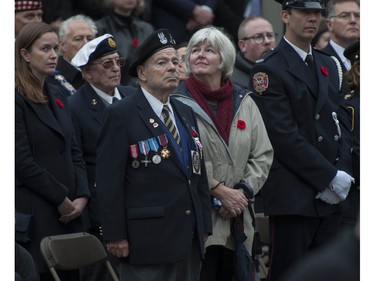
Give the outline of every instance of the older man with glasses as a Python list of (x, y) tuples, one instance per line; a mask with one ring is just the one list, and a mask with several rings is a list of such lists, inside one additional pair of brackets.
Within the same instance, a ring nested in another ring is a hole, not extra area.
[[(96, 145), (102, 126), (102, 121), (104, 112), (108, 106), (130, 94), (135, 88), (120, 85), (121, 75), (120, 69), (125, 65), (125, 59), (121, 58), (118, 53), (117, 43), (112, 35), (106, 34), (87, 42), (76, 54), (70, 63), (76, 67), (81, 69), (83, 77), (86, 81), (80, 89), (73, 95), (68, 98), (68, 102), (70, 107), (74, 124), (77, 142), (81, 149), (86, 165), (89, 187), (92, 196), (88, 206), (88, 218), (86, 231), (101, 239), (101, 225), (99, 221), (96, 185), (95, 183), (96, 169)], [(81, 281), (88, 280), (92, 281), (101, 280), (106, 280), (108, 272), (105, 267), (98, 265), (83, 269), (81, 273)], [(117, 261), (111, 260), (112, 264)]]
[(327, 2), (326, 12), (327, 16), (326, 21), (330, 35), (330, 43), (322, 50), (330, 55), (335, 56), (340, 62), (343, 72), (350, 70), (351, 66), (350, 60), (344, 56), (344, 50), (360, 38), (360, 5), (358, 0), (331, 0)]
[(240, 25), (238, 31), (238, 46), (240, 50), (237, 54), (233, 73), (231, 78), (232, 82), (237, 84), (248, 89), (249, 83), (249, 75), (255, 62), (262, 54), (275, 47), (278, 34), (274, 32), (271, 23), (264, 18), (259, 16), (251, 16), (244, 19)]

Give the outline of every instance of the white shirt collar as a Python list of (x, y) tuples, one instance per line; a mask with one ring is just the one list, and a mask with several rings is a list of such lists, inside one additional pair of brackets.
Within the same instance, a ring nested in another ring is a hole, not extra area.
[(338, 55), (341, 61), (342, 61), (346, 68), (346, 70), (350, 70), (351, 66), (351, 64), (350, 60), (345, 57), (344, 54), (345, 48), (344, 48), (336, 43), (331, 39), (330, 38), (330, 43), (333, 48)]
[[(159, 100), (148, 92), (147, 90), (142, 87), (141, 86), (142, 91), (149, 103), (156, 115), (163, 121), (164, 121), (164, 119), (162, 115), (162, 111), (164, 104)], [(170, 103), (170, 98), (168, 98), (168, 100), (166, 104), (169, 108), (171, 114), (170, 115), (171, 118), (173, 122), (175, 122), (174, 113), (173, 114), (173, 109)]]
[(308, 54), (312, 55), (312, 50), (311, 45), (308, 53), (306, 53), (306, 52), (295, 45), (293, 44), (285, 38), (285, 35), (284, 38), (289, 45), (296, 51), (303, 61), (305, 61), (306, 57)]
[(103, 99), (110, 104), (112, 104), (113, 98), (114, 97), (118, 98), (120, 101), (122, 98), (117, 88), (117, 86), (114, 90), (114, 96), (111, 96), (102, 91), (91, 84), (90, 84), (91, 86), (98, 95)]

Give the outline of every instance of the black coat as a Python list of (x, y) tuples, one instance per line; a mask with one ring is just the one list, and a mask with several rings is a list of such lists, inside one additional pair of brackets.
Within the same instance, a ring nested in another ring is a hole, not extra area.
[[(146, 166), (142, 162), (137, 169), (132, 166), (134, 160), (129, 153), (129, 147), (142, 141), (165, 134), (164, 126), (162, 122), (154, 112), (140, 88), (137, 93), (126, 98), (109, 107), (105, 114), (104, 121), (98, 143), (97, 174), (96, 178), (99, 206), (99, 211), (102, 224), (104, 240), (111, 240), (128, 239), (130, 250), (128, 261), (132, 264), (154, 264), (173, 263), (187, 258), (192, 246), (192, 230), (199, 243), (202, 257), (204, 256), (203, 243), (203, 234), (212, 232), (211, 213), (207, 178), (203, 158), (200, 162), (202, 169), (201, 176), (192, 173), (191, 159), (187, 167), (183, 165), (177, 157), (177, 153), (170, 139), (166, 147), (171, 153), (171, 157), (161, 160), (160, 164), (150, 163)], [(187, 106), (176, 100), (171, 102), (176, 114), (183, 124), (179, 127), (180, 135), (183, 129), (189, 137), (184, 140), (189, 150), (196, 150), (192, 136), (192, 127), (198, 128), (194, 112)], [(145, 160), (145, 155), (138, 155), (137, 161)], [(151, 151), (147, 159), (151, 159), (155, 153)], [(157, 152), (160, 156), (161, 145)]]
[[(88, 206), (90, 220), (89, 221), (88, 229), (92, 231), (96, 231), (100, 225), (98, 216), (95, 181), (96, 157), (96, 146), (102, 125), (102, 122), (106, 106), (102, 100), (97, 94), (90, 84), (86, 82), (75, 94), (68, 98), (68, 102), (70, 106), (72, 116), (76, 135), (77, 142), (82, 151), (84, 159), (86, 163), (89, 189), (92, 196)], [(136, 91), (136, 88), (125, 86), (119, 86), (118, 89), (122, 98)]]
[(315, 217), (319, 217), (339, 211), (342, 204), (332, 205), (327, 204), (320, 200), (315, 199), (316, 194), (327, 188), (339, 169), (351, 173), (350, 137), (346, 121), (341, 119), (341, 138), (337, 138), (339, 134), (332, 115), (334, 111), (340, 120), (344, 111), (343, 99), (339, 94), (339, 81), (337, 68), (335, 62), (325, 54), (312, 50), (319, 82), (319, 89), (314, 93), (311, 72), (299, 55), (283, 38), (277, 48), (262, 57), (263, 61), (255, 64), (250, 76), (252, 95), (262, 114), (275, 154), (274, 161), (267, 181), (262, 189), (262, 194), (265, 214), (274, 215), (299, 215)]
[(89, 197), (86, 170), (82, 155), (74, 137), (74, 131), (68, 106), (63, 93), (56, 86), (46, 84), (45, 91), (51, 104), (37, 104), (23, 97), (20, 93), (16, 92), (15, 99), (15, 144), (16, 210), (20, 212), (33, 215), (30, 235), (31, 242), (23, 246), (30, 251), (37, 263), (40, 272), (48, 271), (39, 249), (40, 241), (44, 236), (83, 231), (83, 225), (80, 217), (66, 224), (59, 221), (59, 214), (57, 208), (63, 201), (66, 196), (71, 200), (81, 197)]

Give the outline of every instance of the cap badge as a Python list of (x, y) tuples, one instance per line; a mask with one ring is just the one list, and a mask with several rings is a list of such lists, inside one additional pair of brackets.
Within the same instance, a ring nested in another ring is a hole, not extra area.
[(256, 92), (260, 94), (261, 94), (265, 91), (266, 91), (269, 85), (269, 79), (267, 74), (263, 72), (259, 72), (253, 75), (253, 86)]
[(116, 43), (112, 38), (108, 38), (108, 44), (111, 48), (115, 48), (116, 47)]
[(159, 32), (161, 33), (158, 33), (158, 38), (159, 36), (160, 43), (165, 44), (168, 42), (168, 41), (163, 32)]

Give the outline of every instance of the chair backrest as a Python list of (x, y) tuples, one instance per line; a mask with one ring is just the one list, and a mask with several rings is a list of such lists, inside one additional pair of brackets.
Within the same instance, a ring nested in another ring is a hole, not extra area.
[(93, 235), (83, 232), (79, 233), (76, 233), (60, 235), (50, 236), (43, 238), (40, 244), (42, 254), (49, 268), (50, 267), (54, 267), (61, 270), (72, 270), (87, 266), (99, 261), (106, 259), (107, 255), (102, 244), (98, 238)]
[(114, 281), (119, 281), (119, 280), (112, 266), (107, 258), (107, 254), (100, 240), (93, 235), (83, 232), (75, 233), (60, 235), (48, 236), (42, 239), (40, 245), (41, 252), (50, 270), (52, 275), (56, 281), (61, 281), (55, 269), (64, 270), (73, 270), (88, 266), (100, 261), (104, 262), (111, 276)]

